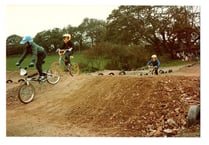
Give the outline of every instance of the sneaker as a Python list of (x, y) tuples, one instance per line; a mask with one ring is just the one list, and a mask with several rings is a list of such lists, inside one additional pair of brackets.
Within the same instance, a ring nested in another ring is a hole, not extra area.
[(39, 76), (38, 80), (41, 81), (42, 81), (46, 80), (45, 76)]
[(71, 63), (69, 63), (65, 64), (66, 67), (70, 67), (71, 65)]

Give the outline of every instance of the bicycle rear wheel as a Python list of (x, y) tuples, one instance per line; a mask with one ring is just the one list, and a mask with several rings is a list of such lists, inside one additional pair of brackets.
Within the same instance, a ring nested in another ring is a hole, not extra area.
[(26, 83), (20, 87), (18, 97), (21, 102), (25, 104), (32, 102), (35, 96), (35, 87), (34, 89), (33, 85), (29, 84), (26, 84)]
[(46, 75), (47, 79), (47, 82), (54, 85), (55, 84), (59, 82), (60, 78), (60, 76), (58, 72), (56, 71), (54, 71), (50, 69), (47, 71), (47, 77)]
[(79, 65), (76, 63), (71, 63), (71, 64), (68, 69), (72, 75), (78, 75), (80, 72)]

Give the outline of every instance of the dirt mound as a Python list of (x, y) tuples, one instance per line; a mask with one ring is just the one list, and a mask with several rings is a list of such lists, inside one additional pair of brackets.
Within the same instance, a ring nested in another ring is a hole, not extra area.
[[(12, 95), (10, 95), (19, 89), (15, 88), (7, 89), (7, 98), (13, 96), (13, 99), (7, 99), (7, 136), (169, 136), (178, 135), (185, 131), (188, 108), (190, 104), (199, 104), (200, 94), (200, 80), (199, 76), (176, 76), (170, 75), (142, 77), (132, 76), (101, 76), (81, 75), (73, 77), (64, 76), (58, 84), (54, 86), (47, 84), (43, 86), (36, 84), (36, 96), (34, 101), (27, 105), (17, 102), (16, 95)], [(193, 136), (199, 136), (199, 127), (196, 128), (197, 133)]]

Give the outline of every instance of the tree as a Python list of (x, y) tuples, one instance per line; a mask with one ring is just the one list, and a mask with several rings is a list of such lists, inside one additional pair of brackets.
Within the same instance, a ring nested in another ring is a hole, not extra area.
[(81, 30), (82, 30), (81, 33), (85, 40), (90, 43), (90, 46), (93, 46), (96, 42), (101, 41), (105, 40), (104, 39), (105, 33), (106, 28), (105, 30), (105, 21), (101, 20), (85, 18), (82, 23), (77, 27)]
[(54, 28), (54, 29), (40, 32), (38, 33), (37, 34), (34, 38), (34, 41), (43, 47), (44, 47), (47, 52), (51, 52), (55, 49), (61, 47), (62, 43), (62, 33), (63, 33), (61, 29), (57, 28)]
[(22, 49), (23, 47), (20, 43), (20, 42), (22, 38), (21, 36), (16, 35), (12, 35), (8, 37), (6, 41), (6, 54), (7, 56), (11, 55), (18, 54), (22, 53)]
[(132, 44), (138, 45), (142, 43), (146, 45), (150, 45), (149, 48), (153, 48), (153, 51), (159, 54), (166, 53), (170, 53), (173, 57), (173, 51), (179, 49), (182, 45), (188, 49), (193, 48), (194, 46), (198, 48), (198, 44), (200, 36), (199, 31), (200, 26), (199, 23), (199, 13), (198, 8), (191, 6), (187, 7), (183, 6), (126, 6), (121, 6), (117, 9), (112, 11), (112, 12), (107, 19), (107, 35), (106, 37), (108, 41), (115, 43), (123, 44), (128, 45), (134, 45)]

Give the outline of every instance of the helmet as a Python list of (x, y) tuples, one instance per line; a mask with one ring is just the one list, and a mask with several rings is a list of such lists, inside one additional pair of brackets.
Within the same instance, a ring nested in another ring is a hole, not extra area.
[(20, 44), (24, 44), (28, 42), (31, 44), (33, 42), (33, 38), (30, 36), (27, 36), (23, 37), (23, 38), (20, 43)]
[(64, 33), (63, 38), (66, 37), (68, 37), (70, 41), (71, 39), (71, 35), (69, 34), (65, 34)]
[(150, 57), (153, 58), (157, 58), (157, 56), (158, 55), (154, 54)]

